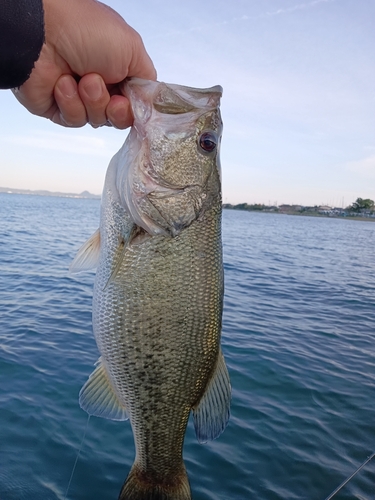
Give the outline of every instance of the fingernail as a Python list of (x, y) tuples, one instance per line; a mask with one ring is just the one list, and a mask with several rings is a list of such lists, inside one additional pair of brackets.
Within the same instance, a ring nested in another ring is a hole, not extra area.
[(66, 96), (64, 97), (70, 98), (74, 97), (77, 93), (77, 88), (75, 84), (70, 77), (65, 77), (67, 78), (61, 78), (59, 83), (58, 84), (59, 89), (62, 94)]
[(84, 85), (84, 89), (86, 93), (90, 100), (99, 100), (102, 96), (103, 92), (102, 83), (100, 78), (97, 78), (93, 79), (88, 83)]

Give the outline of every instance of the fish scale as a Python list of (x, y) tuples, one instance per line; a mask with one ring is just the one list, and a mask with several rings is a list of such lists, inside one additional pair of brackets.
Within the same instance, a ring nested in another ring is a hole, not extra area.
[[(130, 418), (136, 449), (135, 461), (120, 494), (120, 499), (187, 500), (191, 498), (189, 484), (182, 457), (183, 444), (189, 413), (193, 411), (196, 434), (200, 442), (216, 438), (224, 429), (229, 417), (230, 387), (228, 374), (220, 347), (223, 294), (223, 273), (221, 235), (221, 187), (218, 152), (221, 129), (219, 109), (220, 88), (197, 89), (133, 79), (124, 87), (133, 108), (135, 124), (123, 148), (113, 159), (108, 169), (102, 199), (100, 230), (80, 251), (72, 267), (77, 271), (85, 260), (97, 263), (93, 305), (93, 329), (101, 357), (97, 367), (80, 393), (80, 404), (89, 414), (119, 420)], [(204, 131), (206, 142), (202, 146), (215, 150), (203, 151), (198, 141)]]

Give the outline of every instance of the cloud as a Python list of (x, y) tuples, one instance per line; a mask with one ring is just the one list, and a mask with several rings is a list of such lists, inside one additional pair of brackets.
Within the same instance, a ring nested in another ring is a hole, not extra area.
[(346, 169), (368, 179), (375, 179), (375, 154), (373, 155), (358, 161), (348, 162), (346, 165)]
[(312, 8), (319, 4), (324, 3), (331, 3), (337, 1), (335, 0), (316, 0), (306, 3), (297, 4), (294, 6), (287, 8), (281, 8), (274, 11), (268, 12), (258, 17), (270, 17), (277, 16), (277, 15), (290, 13), (298, 10), (302, 10)]
[(231, 24), (240, 22), (255, 21), (260, 19), (264, 19), (269, 17), (273, 17), (290, 13), (300, 10), (310, 9), (320, 4), (337, 2), (335, 0), (314, 0), (306, 3), (302, 3), (286, 8), (280, 8), (273, 11), (269, 11), (253, 16), (245, 14), (241, 16), (213, 23), (208, 23), (181, 30), (174, 30), (159, 34), (150, 38), (151, 40), (184, 35), (194, 32), (206, 31), (207, 28), (212, 29)]
[(68, 153), (87, 155), (102, 156), (108, 158), (113, 149), (109, 143), (102, 138), (81, 134), (76, 131), (72, 132), (65, 131), (57, 132), (52, 132), (37, 130), (25, 136), (15, 135), (3, 135), (0, 140), (7, 143), (28, 148), (36, 148), (46, 150), (50, 150)]

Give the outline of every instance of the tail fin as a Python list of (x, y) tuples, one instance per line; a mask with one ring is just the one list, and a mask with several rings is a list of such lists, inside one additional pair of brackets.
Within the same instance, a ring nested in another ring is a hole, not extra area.
[(168, 480), (161, 482), (157, 482), (138, 469), (134, 464), (121, 490), (118, 500), (191, 500), (191, 495), (189, 481), (184, 467), (182, 467), (181, 472), (175, 475)]

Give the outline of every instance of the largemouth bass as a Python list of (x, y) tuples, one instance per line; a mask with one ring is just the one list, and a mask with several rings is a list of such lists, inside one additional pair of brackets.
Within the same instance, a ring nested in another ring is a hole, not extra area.
[(218, 86), (207, 89), (197, 89), (131, 78), (124, 86), (124, 93), (130, 100), (134, 117), (134, 124), (123, 146), (111, 161), (106, 175), (101, 208), (100, 228), (79, 251), (71, 267), (73, 272), (97, 266), (93, 302), (93, 329), (101, 356), (95, 369), (80, 392), (80, 406), (91, 415), (117, 420), (125, 420), (129, 416), (134, 436), (136, 451), (135, 461), (120, 493), (120, 500), (187, 500), (191, 498), (190, 487), (182, 456), (183, 442), (189, 415), (192, 410), (197, 439), (202, 442), (219, 437), (228, 422), (231, 390), (228, 374), (220, 346), (223, 294), (223, 275), (221, 233), (221, 187), (219, 150), (222, 127), (219, 106), (222, 89)]

